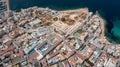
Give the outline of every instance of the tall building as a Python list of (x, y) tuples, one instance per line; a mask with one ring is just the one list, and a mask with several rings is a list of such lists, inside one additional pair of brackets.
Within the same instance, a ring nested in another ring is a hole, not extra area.
[(0, 0), (0, 13), (7, 11), (9, 11), (9, 0)]

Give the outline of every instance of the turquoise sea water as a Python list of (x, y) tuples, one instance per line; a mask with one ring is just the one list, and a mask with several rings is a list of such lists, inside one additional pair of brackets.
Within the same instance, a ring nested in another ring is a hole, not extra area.
[(43, 7), (48, 7), (52, 9), (59, 10), (73, 9), (87, 7), (90, 9), (88, 10), (95, 12), (97, 9), (101, 15), (105, 20), (106, 18), (107, 23), (106, 24), (106, 31), (107, 29), (106, 35), (108, 39), (112, 42), (112, 41), (115, 42), (120, 43), (120, 0), (10, 0), (10, 5), (12, 10), (16, 10), (18, 11), (22, 8), (26, 8), (34, 6)]
[(111, 39), (114, 39), (114, 42), (118, 42), (119, 44), (120, 40), (120, 20), (117, 19), (113, 21), (113, 28), (111, 30)]

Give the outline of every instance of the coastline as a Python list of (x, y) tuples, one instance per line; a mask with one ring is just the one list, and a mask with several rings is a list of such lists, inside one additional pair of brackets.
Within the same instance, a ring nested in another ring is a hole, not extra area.
[[(105, 37), (107, 29), (106, 28), (107, 21), (97, 12), (99, 11), (96, 11), (96, 15), (99, 16), (99, 17), (101, 21), (101, 28), (102, 30), (101, 39), (105, 42), (109, 44), (113, 44), (115, 43), (111, 43), (108, 38), (106, 35)], [(68, 12), (66, 13), (73, 12), (86, 11), (90, 12), (89, 11), (89, 9), (87, 8), (79, 8), (77, 9), (72, 9), (57, 11), (63, 13), (64, 13)], [(116, 44), (116, 45), (120, 45), (120, 44)]]
[[(68, 12), (66, 13), (74, 12), (85, 11), (89, 11), (89, 8), (85, 7), (81, 8), (71, 9), (59, 10), (55, 10), (61, 13), (65, 13)], [(103, 35), (106, 39), (107, 37), (105, 35), (106, 30), (105, 25), (106, 27), (106, 22), (108, 22), (104, 19), (103, 19), (102, 15), (101, 17), (99, 13), (96, 14), (101, 18), (102, 18), (103, 23), (101, 24), (103, 25), (102, 30), (102, 37)], [(41, 8), (43, 7), (33, 6), (36, 7)], [(20, 10), (21, 11), (16, 11), (18, 12), (22, 11)], [(31, 8), (30, 6), (29, 8)], [(50, 9), (50, 8), (49, 7), (49, 9)], [(14, 10), (13, 9), (13, 11), (14, 11)]]
[[(99, 16), (99, 17), (101, 21), (101, 28), (102, 30), (101, 39), (110, 44), (113, 44), (111, 43), (110, 43), (106, 36), (105, 37), (106, 31), (106, 27), (105, 27), (107, 22), (98, 12), (97, 10), (95, 14), (95, 15)], [(71, 9), (59, 11), (58, 12), (65, 13), (68, 12), (66, 13), (73, 12), (86, 11), (90, 12), (89, 11), (88, 8), (80, 8), (78, 9)]]
[[(89, 8), (82, 8), (70, 10), (65, 10), (59, 11), (48, 8), (35, 7), (31, 7), (31, 8), (24, 9), (19, 12), (13, 11), (13, 15), (9, 17), (5, 20), (7, 21), (5, 25), (3, 21), (3, 23), (1, 26), (2, 30), (1, 33), (4, 32), (6, 33), (0, 35), (1, 37), (1, 41), (2, 45), (5, 45), (9, 47), (2, 50), (0, 50), (4, 52), (1, 55), (2, 57), (7, 56), (6, 51), (6, 50), (11, 49), (11, 46), (15, 47), (16, 48), (11, 50), (13, 51), (12, 54), (11, 53), (10, 58), (14, 61), (20, 60), (15, 58), (18, 57), (18, 58), (22, 56), (29, 57), (24, 61), (28, 63), (26, 64), (33, 63), (33, 64), (37, 62), (34, 61), (36, 61), (40, 62), (42, 67), (50, 67), (48, 66), (55, 67), (57, 66), (51, 66), (54, 65), (60, 63), (60, 60), (63, 64), (66, 59), (70, 64), (70, 66), (73, 66), (73, 62), (72, 64), (71, 61), (75, 62), (74, 66), (76, 66), (80, 60), (80, 65), (78, 66), (84, 66), (81, 64), (84, 64), (88, 66), (89, 67), (93, 66), (96, 67), (99, 65), (98, 63), (100, 59), (105, 57), (108, 59), (104, 60), (107, 62), (101, 61), (99, 62), (101, 63), (105, 63), (109, 64), (109, 58), (111, 61), (111, 56), (113, 60), (111, 63), (114, 62), (113, 67), (115, 67), (118, 58), (115, 58), (119, 56), (120, 56), (120, 54), (119, 50), (120, 46), (118, 44), (118, 48), (116, 48), (116, 44), (112, 43), (111, 44), (105, 35), (106, 27), (105, 28), (106, 24), (107, 21), (96, 11), (96, 13), (91, 12), (87, 9)], [(11, 67), (17, 64), (19, 64), (15, 62), (11, 62), (9, 59)], [(18, 48), (19, 50), (20, 48), (21, 52), (18, 50), (19, 51), (19, 55), (18, 56), (18, 52), (14, 53)], [(115, 48), (111, 51), (115, 53), (110, 53), (112, 52), (108, 50), (112, 48), (114, 47)], [(44, 60), (49, 62), (45, 62), (48, 65), (44, 65), (43, 61), (45, 61)], [(78, 60), (74, 60), (74, 61), (70, 58), (74, 58), (72, 59), (78, 58)], [(8, 46), (9, 41), (13, 44)], [(22, 64), (23, 61), (18, 62), (21, 64)], [(102, 66), (106, 66), (110, 67), (108, 65), (104, 65), (104, 64)], [(92, 63), (88, 63), (87, 61), (88, 60)], [(6, 41), (6, 38), (10, 40)], [(55, 61), (53, 60), (59, 60), (57, 61), (53, 62)], [(15, 54), (15, 57), (11, 57), (14, 56)], [(2, 62), (4, 59), (3, 57)], [(10, 28), (7, 27), (9, 26)], [(96, 57), (95, 59), (93, 58)], [(92, 65), (90, 64), (93, 63)], [(27, 64), (26, 67), (28, 66)], [(52, 50), (52, 54), (51, 52)]]
[[(102, 27), (101, 28), (102, 28), (102, 33), (101, 36), (103, 38), (108, 41), (107, 42), (109, 42), (110, 44), (113, 44), (108, 40), (108, 37), (104, 35), (106, 34), (106, 31), (107, 30), (105, 26), (106, 26), (107, 21), (98, 13), (98, 11), (96, 11), (97, 12), (96, 15), (98, 15), (100, 18), (101, 19), (102, 23), (101, 23)], [(88, 11), (89, 12), (89, 8), (86, 7), (85, 8), (76, 8), (76, 9), (55, 10), (57, 11), (64, 14), (64, 13), (70, 13), (70, 12), (79, 12), (79, 11), (85, 11), (85, 12)], [(42, 7), (38, 7), (38, 8), (42, 8)], [(20, 11), (17, 11), (17, 12), (20, 12), (21, 10)], [(36, 7), (35, 5), (34, 7)], [(31, 8), (31, 7), (30, 8)], [(50, 8), (49, 8), (50, 9)], [(14, 11), (14, 10), (13, 10)], [(16, 12), (16, 11), (15, 11)]]
[[(107, 31), (106, 26), (107, 22), (98, 12), (97, 10), (95, 14), (96, 15), (100, 18), (101, 22), (101, 25), (102, 33), (100, 37), (103, 42), (109, 44), (113, 44), (114, 46), (114, 43), (110, 42), (107, 36), (105, 36)], [(75, 12), (84, 11), (88, 11), (89, 12), (88, 8), (81, 8), (77, 9), (71, 9), (59, 11), (58, 12), (64, 13)], [(118, 43), (117, 45), (119, 45)]]
[(74, 9), (62, 10), (61, 11), (57, 10), (60, 12), (74, 12), (85, 11), (89, 11), (88, 8), (77, 8), (79, 9)]
[(120, 45), (120, 44), (111, 42), (109, 41), (112, 39), (108, 40), (110, 39), (106, 36), (105, 36), (107, 33), (106, 24), (107, 22), (97, 11), (96, 16), (97, 14), (100, 18), (102, 22), (101, 25), (102, 32), (101, 37), (103, 39), (107, 42), (105, 43), (112, 45), (110, 44), (115, 45)]
[(107, 20), (106, 22), (105, 18), (104, 20), (102, 16), (100, 16), (100, 15), (97, 11), (96, 14), (98, 17), (99, 15), (100, 20), (102, 21), (101, 26), (102, 32), (101, 37), (106, 37), (105, 34), (106, 28), (105, 28)]
[[(119, 17), (120, 15), (119, 13), (120, 11), (119, 11), (117, 6), (116, 5), (120, 6), (118, 5), (119, 1), (110, 1), (109, 5), (108, 3), (109, 6), (106, 6), (106, 0), (102, 0), (102, 2), (100, 1), (93, 1), (95, 0), (91, 1), (87, 0), (82, 1), (78, 0), (74, 1), (69, 1), (63, 0), (59, 2), (59, 1), (54, 0), (49, 2), (49, 1), (42, 0), (40, 3), (39, 0), (34, 1), (35, 0), (32, 0), (33, 2), (30, 1), (30, 2), (29, 1), (30, 0), (27, 0), (28, 2), (27, 2), (24, 0), (17, 0), (19, 1), (15, 0), (10, 0), (11, 4), (10, 5), (11, 9), (13, 8), (14, 11), (20, 10), (22, 8), (27, 8), (35, 6), (47, 8), (46, 7), (52, 8), (51, 9), (60, 11), (63, 10), (61, 11), (66, 10), (73, 10), (75, 9), (87, 7), (93, 12), (97, 10), (99, 11), (100, 9), (105, 15), (106, 13), (106, 18), (108, 19), (106, 19), (108, 22), (106, 28), (106, 33), (108, 34), (107, 38), (110, 38), (110, 39), (107, 40), (114, 41), (115, 41), (117, 40), (113, 38), (113, 39), (111, 38), (114, 37), (114, 35), (111, 35), (110, 30), (112, 29), (112, 25), (113, 25), (111, 20), (113, 20), (112, 17), (116, 16), (114, 17)], [(108, 7), (110, 7), (115, 7), (112, 9)], [(28, 4), (30, 5), (28, 6), (24, 5), (27, 4)], [(24, 6), (20, 5), (23, 3)], [(114, 12), (114, 14), (112, 10), (116, 11)], [(44, 2), (47, 2), (45, 5)], [(33, 3), (33, 4), (31, 4), (28, 3), (31, 3)], [(112, 4), (112, 5), (110, 4), (111, 2)], [(18, 2), (21, 1), (23, 2)], [(34, 4), (34, 2), (35, 3), (37, 4)], [(111, 39), (112, 39), (113, 40), (109, 40)], [(110, 34), (110, 36), (108, 35)], [(97, 4), (94, 4), (95, 3)], [(110, 32), (107, 32), (108, 31)]]

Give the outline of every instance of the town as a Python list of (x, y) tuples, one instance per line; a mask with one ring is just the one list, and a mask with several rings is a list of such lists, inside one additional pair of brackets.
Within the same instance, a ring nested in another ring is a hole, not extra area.
[(109, 42), (106, 38), (104, 34), (105, 30), (104, 28), (105, 24), (105, 20), (102, 19), (96, 11), (95, 15), (93, 12), (89, 12), (88, 8), (84, 8), (72, 10), (58, 11), (47, 8), (32, 7), (25, 9), (21, 9), (21, 12), (9, 11), (0, 14), (0, 67), (116, 67), (120, 65), (120, 45), (116, 45)]

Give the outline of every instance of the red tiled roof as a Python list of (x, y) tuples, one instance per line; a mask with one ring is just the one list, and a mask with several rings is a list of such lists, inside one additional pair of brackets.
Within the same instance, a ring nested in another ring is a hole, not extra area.
[(39, 55), (35, 50), (29, 57), (29, 60), (33, 60), (35, 58)]
[(85, 60), (85, 57), (83, 55), (76, 53), (76, 56), (82, 60)]
[(7, 52), (12, 51), (17, 47), (11, 46), (8, 48), (6, 48), (6, 49), (2, 51), (1, 49), (0, 53), (1, 55), (5, 54)]
[(69, 61), (71, 65), (75, 65), (77, 61), (75, 59), (76, 56), (74, 54), (73, 56), (69, 58)]
[(10, 40), (6, 42), (4, 43), (9, 47), (12, 43)]
[(15, 49), (15, 47), (13, 46), (11, 46), (4, 51), (10, 51)]
[(16, 28), (16, 26), (14, 24), (12, 27), (12, 30), (15, 30)]
[(109, 58), (108, 57), (106, 54), (102, 54), (102, 57), (104, 60)]
[(65, 63), (65, 67), (69, 67), (69, 62), (66, 61)]
[(49, 54), (50, 57), (53, 57), (57, 55), (58, 53), (58, 51), (54, 52), (53, 54)]
[(92, 45), (89, 47), (93, 50), (95, 50), (97, 48), (93, 45)]

